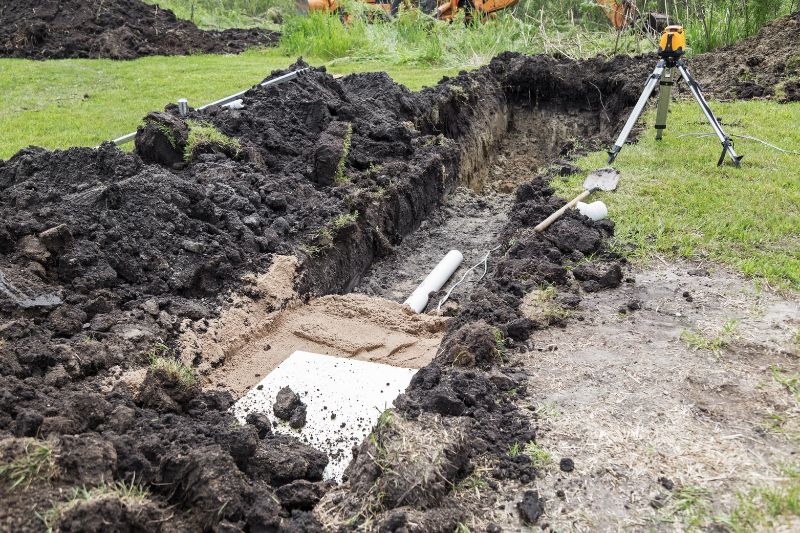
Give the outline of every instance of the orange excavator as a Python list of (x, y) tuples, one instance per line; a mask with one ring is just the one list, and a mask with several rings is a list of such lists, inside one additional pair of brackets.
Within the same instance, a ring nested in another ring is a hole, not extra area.
[[(441, 20), (452, 20), (460, 9), (464, 9), (469, 17), (479, 13), (480, 18), (494, 17), (498, 11), (511, 7), (517, 4), (520, 0), (423, 0), (411, 2), (407, 0), (360, 0), (365, 3), (384, 10), (387, 15), (395, 15), (401, 5), (410, 5)], [(307, 10), (312, 11), (317, 11), (338, 12), (341, 4), (338, 0), (307, 0)]]
[[(465, 10), (468, 17), (478, 14), (480, 19), (496, 17), (497, 12), (515, 6), (520, 0), (359, 0), (365, 3), (374, 6), (383, 10), (387, 16), (395, 15), (400, 5), (412, 6), (441, 20), (452, 20), (461, 9)], [(639, 15), (635, 3), (630, 0), (594, 0), (603, 9), (612, 26), (616, 29), (620, 30), (631, 25)], [(340, 8), (340, 0), (298, 0), (299, 4), (307, 2), (305, 8), (312, 11), (338, 12)], [(659, 32), (667, 25), (666, 17), (653, 13), (649, 13), (644, 23), (650, 25), (654, 31)], [(343, 16), (345, 23), (348, 17)]]

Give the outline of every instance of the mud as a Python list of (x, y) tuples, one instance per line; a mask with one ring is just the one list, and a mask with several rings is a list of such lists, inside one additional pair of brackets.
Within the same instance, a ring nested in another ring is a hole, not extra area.
[(250, 47), (269, 46), (277, 42), (280, 34), (260, 29), (231, 29), (223, 31), (202, 31), (191, 22), (177, 19), (172, 12), (137, 0), (93, 0), (89, 1), (67, 0), (27, 0), (23, 2), (5, 2), (0, 8), (0, 57), (11, 57), (37, 59), (92, 58), (130, 59), (153, 55), (185, 55), (195, 53), (239, 53)]
[[(545, 181), (570, 166), (560, 162), (542, 174), (530, 167), (542, 168), (548, 157), (569, 157), (579, 140), (586, 146), (606, 144), (640, 94), (640, 82), (629, 70), (649, 70), (649, 62), (631, 57), (580, 62), (504, 53), (482, 69), (444, 81), (436, 87), (412, 94), (382, 74), (357, 74), (337, 80), (318, 69), (282, 85), (248, 91), (242, 110), (212, 109), (191, 115), (238, 139), (246, 154), (211, 149), (177, 165), (156, 164), (152, 149), (159, 137), (142, 127), (136, 153), (126, 155), (112, 146), (54, 152), (28, 148), (0, 165), (0, 269), (14, 296), (2, 291), (0, 337), (0, 437), (14, 439), (94, 438), (91, 454), (108, 453), (109, 479), (141, 483), (149, 490), (146, 516), (159, 516), (160, 529), (318, 530), (322, 525), (352, 527), (367, 523), (389, 530), (451, 531), (485, 502), (454, 488), (479, 473), (490, 487), (505, 479), (530, 485), (539, 470), (528, 455), (511, 450), (536, 438), (530, 414), (520, 403), (528, 394), (525, 368), (510, 364), (512, 354), (529, 348), (532, 331), (564, 322), (559, 315), (528, 316), (525, 295), (551, 284), (575, 300), (589, 281), (614, 286), (620, 262), (603, 247), (614, 226), (570, 213), (541, 235), (531, 228), (561, 204)], [(317, 327), (332, 314), (340, 321), (355, 320), (364, 309), (381, 308), (369, 318), (391, 334), (382, 349), (414, 357), (434, 351), (441, 318), (410, 319), (399, 306), (362, 295), (332, 296), (355, 288), (376, 260), (388, 257), (460, 187), (516, 189), (505, 225), (498, 217), (490, 232), (466, 243), (500, 246), (485, 278), (459, 297), (434, 360), (420, 369), (388, 422), (360, 446), (343, 485), (334, 490), (320, 481), (328, 458), (290, 437), (273, 435), (257, 416), (241, 427), (228, 412), (232, 392), (183, 382), (146, 365), (152, 353), (183, 358), (204, 379), (241, 373), (241, 388), (258, 373), (241, 355), (263, 356), (274, 319), (304, 308), (321, 314), (317, 322), (300, 320), (287, 331), (306, 331), (305, 340), (370, 356), (370, 346)], [(81, 483), (78, 475), (61, 469), (56, 477), (35, 480), (26, 491), (3, 493), (3, 528), (37, 529), (33, 513), (64, 503), (64, 490)], [(528, 124), (558, 108), (563, 123)], [(26, 306), (21, 303), (47, 295), (44, 305)], [(425, 341), (413, 347), (404, 344), (406, 335)], [(502, 139), (513, 139), (512, 148), (497, 149)], [(175, 109), (169, 108), (176, 129), (182, 127)], [(131, 509), (108, 503), (123, 517)], [(4, 504), (25, 500), (25, 507)]]

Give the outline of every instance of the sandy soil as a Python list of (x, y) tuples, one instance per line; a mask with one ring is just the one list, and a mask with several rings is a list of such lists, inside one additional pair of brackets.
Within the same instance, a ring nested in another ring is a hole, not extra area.
[(292, 353), (300, 350), (409, 368), (419, 368), (429, 363), (435, 355), (443, 335), (446, 318), (417, 314), (402, 304), (379, 298), (353, 294), (326, 296), (312, 300), (307, 304), (294, 303), (284, 310), (252, 319), (262, 326), (246, 336), (248, 341), (227, 354), (222, 365), (207, 371), (207, 384), (230, 390), (235, 397), (240, 397)]
[[(677, 263), (633, 273), (636, 281), (625, 284), (618, 290), (587, 295), (566, 328), (543, 330), (534, 336), (532, 349), (520, 359), (531, 374), (530, 385), (537, 403), (529, 407), (539, 415), (538, 445), (551, 456), (535, 486), (546, 499), (546, 514), (539, 522), (560, 531), (606, 531), (626, 529), (681, 529), (692, 523), (710, 523), (734, 507), (737, 493), (783, 481), (780, 465), (796, 461), (797, 439), (800, 434), (800, 407), (794, 397), (773, 378), (774, 366), (795, 373), (800, 367), (800, 348), (795, 337), (800, 323), (800, 306), (796, 296), (788, 298), (754, 287), (753, 283), (720, 267)], [(495, 517), (507, 532), (520, 529), (515, 505), (520, 497), (520, 487), (508, 487), (504, 509), (496, 509)], [(559, 459), (572, 458), (576, 468), (571, 474), (559, 470)], [(694, 502), (685, 510), (678, 509), (688, 500)]]

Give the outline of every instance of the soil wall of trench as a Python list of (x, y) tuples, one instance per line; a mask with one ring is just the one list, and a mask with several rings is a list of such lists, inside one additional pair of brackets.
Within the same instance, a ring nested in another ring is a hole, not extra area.
[[(230, 393), (209, 390), (147, 365), (152, 356), (171, 357), (174, 340), (189, 329), (200, 331), (240, 293), (262, 299), (247, 274), (267, 271), (275, 254), (299, 256), (301, 276), (295, 289), (306, 296), (350, 291), (376, 258), (386, 256), (460, 183), (477, 188), (488, 181), (488, 163), (509, 129), (521, 121), (542, 121), (544, 161), (574, 149), (570, 136), (580, 137), (584, 146), (606, 142), (636, 98), (651, 61), (634, 58), (581, 61), (503, 54), (486, 67), (445, 80), (435, 87), (413, 94), (381, 74), (359, 74), (336, 80), (319, 69), (281, 86), (253, 89), (244, 97), (244, 110), (213, 109), (189, 115), (238, 140), (238, 146), (212, 139), (188, 145), (189, 125), (172, 109), (148, 115), (138, 135), (136, 154), (125, 154), (112, 146), (51, 152), (30, 147), (0, 165), (0, 413), (0, 459), (8, 465), (29, 459), (34, 448), (48, 450), (38, 475), (13, 489), (4, 477), (0, 529), (40, 530), (42, 522), (31, 509), (48, 515), (57, 529), (123, 527), (146, 530), (311, 531), (370, 524), (382, 530), (452, 531), (467, 510), (451, 489), (482, 458), (493, 457), (494, 478), (528, 481), (536, 474), (532, 466), (506, 455), (509, 443), (534, 439), (528, 416), (517, 411), (508, 395), (524, 395), (524, 375), (502, 366), (502, 353), (525, 341), (537, 324), (518, 310), (524, 294), (541, 283), (580, 284), (592, 290), (620, 281), (618, 264), (566, 268), (599, 253), (613, 226), (570, 214), (542, 236), (530, 229), (559, 203), (541, 179), (521, 185), (503, 238), (504, 256), (451, 323), (436, 361), (421, 370), (398, 405), (394, 424), (376, 429), (376, 437), (362, 446), (344, 484), (336, 489), (321, 480), (327, 457), (291, 438), (272, 434), (268, 421), (253, 416), (244, 427), (232, 423)], [(141, 484), (149, 495), (134, 501), (113, 491), (77, 502), (64, 495), (74, 486), (103, 486), (112, 480)]]

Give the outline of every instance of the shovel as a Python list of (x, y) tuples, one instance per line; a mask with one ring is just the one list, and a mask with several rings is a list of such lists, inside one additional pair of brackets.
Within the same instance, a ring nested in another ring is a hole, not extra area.
[(597, 190), (607, 191), (611, 191), (616, 189), (619, 179), (619, 172), (612, 168), (602, 168), (593, 172), (588, 175), (583, 184), (585, 190), (565, 205), (552, 214), (533, 229), (539, 233), (545, 230), (568, 210)]

